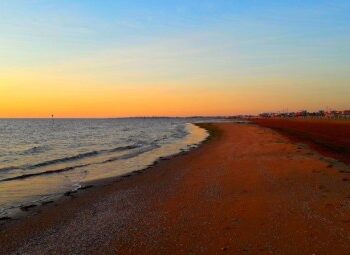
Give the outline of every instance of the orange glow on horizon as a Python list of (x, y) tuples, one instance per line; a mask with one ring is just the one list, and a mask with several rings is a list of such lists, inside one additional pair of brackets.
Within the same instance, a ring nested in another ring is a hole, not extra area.
[[(228, 81), (217, 85), (213, 82), (194, 81), (191, 85), (184, 85), (180, 83), (174, 83), (164, 84), (159, 82), (154, 85), (146, 84), (131, 84), (126, 81), (103, 81), (89, 78), (81, 79), (76, 77), (62, 76), (48, 71), (43, 75), (34, 71), (30, 72), (7, 73), (10, 75), (0, 77), (0, 117), (11, 118), (45, 118), (53, 115), (60, 118), (88, 117), (86, 118), (115, 117), (153, 116), (202, 116), (248, 114), (254, 114), (270, 110), (276, 110), (276, 105), (281, 106), (277, 109), (297, 109), (306, 107), (318, 109), (323, 101), (318, 98), (308, 101), (308, 104), (300, 104), (309, 96), (303, 91), (301, 95), (294, 91), (290, 81), (282, 80), (275, 81), (275, 85), (269, 81), (245, 80)], [(333, 100), (334, 105), (338, 102), (343, 103), (338, 99)], [(284, 84), (279, 89), (278, 84)]]
[(295, 111), (304, 110), (315, 111), (329, 108), (341, 110), (349, 109), (350, 79), (349, 21), (346, 1), (337, 1), (317, 3), (301, 2), (297, 5), (290, 1), (283, 3), (279, 1), (229, 1), (217, 2), (167, 1), (134, 3), (130, 1), (112, 1), (102, 4), (98, 1), (7, 1), (1, 5), (0, 46), (0, 117), (19, 118), (42, 118), (54, 115), (61, 118), (89, 117), (170, 116), (208, 116), (248, 114), (257, 114), (262, 112)]

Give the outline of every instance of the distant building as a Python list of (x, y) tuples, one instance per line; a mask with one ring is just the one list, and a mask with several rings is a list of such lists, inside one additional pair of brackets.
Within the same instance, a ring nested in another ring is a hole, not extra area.
[(350, 110), (344, 110), (343, 113), (344, 116), (350, 116)]
[(345, 110), (341, 111), (335, 110), (327, 111), (321, 110), (314, 112), (309, 112), (306, 110), (300, 110), (302, 111), (294, 112), (290, 112), (286, 113), (286, 112), (281, 113), (281, 112), (276, 113), (272, 112), (267, 112), (259, 114), (258, 118), (296, 118), (300, 117), (321, 118), (339, 118), (350, 119), (350, 110)]
[(304, 117), (308, 115), (308, 112), (305, 110), (301, 110), (303, 111), (299, 111), (295, 113), (295, 117)]

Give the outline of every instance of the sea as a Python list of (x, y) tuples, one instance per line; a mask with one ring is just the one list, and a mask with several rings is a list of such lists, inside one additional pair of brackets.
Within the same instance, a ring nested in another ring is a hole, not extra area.
[(208, 137), (207, 131), (194, 124), (199, 122), (216, 121), (212, 119), (194, 118), (121, 118), (116, 119), (0, 119), (0, 218), (6, 218), (18, 211), (29, 206), (39, 205), (56, 199), (68, 192), (77, 190), (94, 181), (102, 180), (127, 174), (148, 167), (161, 158), (184, 152), (196, 147)]

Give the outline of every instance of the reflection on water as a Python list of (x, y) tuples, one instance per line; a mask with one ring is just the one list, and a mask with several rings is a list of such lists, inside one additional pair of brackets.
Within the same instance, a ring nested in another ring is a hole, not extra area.
[(173, 119), (111, 119), (108, 120), (0, 120), (0, 217), (8, 213), (11, 208), (16, 208), (20, 205), (48, 200), (58, 196), (66, 191), (78, 188), (85, 182), (121, 175), (133, 171), (144, 168), (159, 158), (175, 154), (203, 141), (207, 136), (207, 131), (186, 122), (195, 120)]

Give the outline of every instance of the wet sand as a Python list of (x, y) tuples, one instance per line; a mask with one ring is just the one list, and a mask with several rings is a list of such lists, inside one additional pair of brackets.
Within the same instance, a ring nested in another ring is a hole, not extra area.
[(27, 217), (17, 221), (9, 221), (2, 225), (0, 232), (0, 254), (196, 254), (350, 254), (350, 167), (335, 160), (323, 156), (303, 145), (293, 142), (288, 138), (270, 129), (254, 125), (222, 123), (205, 126), (212, 132), (211, 140), (187, 154), (164, 160), (150, 169), (118, 179), (112, 183), (87, 189), (71, 195), (62, 201), (44, 206)]

